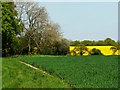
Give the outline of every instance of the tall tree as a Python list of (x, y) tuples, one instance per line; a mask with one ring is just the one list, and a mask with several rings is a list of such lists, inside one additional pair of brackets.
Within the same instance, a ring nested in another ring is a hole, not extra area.
[(71, 41), (70, 44), (72, 46), (76, 46), (80, 45), (80, 41), (76, 40), (75, 41)]
[(85, 41), (81, 41), (80, 43), (86, 46), (92, 46), (93, 45), (92, 41), (88, 40), (83, 40)]
[(97, 42), (96, 40), (96, 45), (99, 46), (105, 46), (107, 44), (102, 40), (98, 40)]
[(16, 12), (14, 2), (2, 2), (2, 48), (3, 56), (7, 56), (9, 53), (9, 55), (13, 55), (14, 53), (14, 44), (13, 44), (16, 39), (16, 35), (20, 33), (20, 29), (18, 28), (20, 24), (19, 25), (19, 20), (16, 18), (17, 14), (17, 10)]
[(113, 40), (110, 38), (106, 38), (104, 41), (105, 44), (108, 45), (112, 45), (113, 46), (118, 44)]
[(62, 41), (55, 41), (53, 47), (54, 47), (53, 51), (54, 49), (53, 53), (54, 51), (54, 55), (67, 55), (69, 53), (69, 49), (70, 41), (68, 40), (63, 38), (63, 39), (60, 40)]
[[(23, 3), (20, 2), (16, 4), (17, 6), (17, 11), (19, 12), (18, 16), (19, 14), (18, 18), (21, 18), (21, 21), (25, 23), (25, 32), (26, 36), (28, 39), (28, 48), (29, 46), (28, 50), (30, 53), (31, 47), (31, 40), (33, 40), (36, 45), (37, 49), (39, 53), (46, 52), (44, 53), (48, 52), (47, 53), (54, 51), (52, 50), (51, 50), (53, 46), (53, 43), (56, 41), (60, 41), (60, 40), (62, 36), (60, 31), (58, 30), (60, 30), (60, 26), (57, 24), (52, 22), (48, 19), (48, 15), (45, 8), (43, 7), (41, 7), (37, 6), (37, 4), (33, 2)], [(22, 16), (24, 15), (25, 17), (23, 18)]]
[[(28, 48), (29, 46), (28, 51), (30, 54), (31, 46), (31, 40), (33, 40), (35, 42), (36, 46), (38, 49), (39, 51), (40, 49), (39, 44), (41, 43), (42, 35), (43, 37), (43, 32), (47, 22), (48, 22), (47, 18), (48, 19), (46, 11), (44, 7), (39, 7), (38, 8), (37, 3), (31, 2), (24, 2), (24, 3), (22, 2), (18, 2), (16, 3), (17, 7), (18, 8), (16, 8), (19, 14), (18, 13), (18, 18), (20, 18), (20, 19), (25, 25), (25, 31), (24, 31), (26, 35), (26, 36), (28, 39)], [(39, 39), (39, 43), (38, 41)]]
[(62, 38), (61, 32), (58, 30), (60, 30), (60, 26), (58, 24), (51, 22), (47, 24), (43, 33), (42, 41), (42, 45), (41, 45), (43, 48), (43, 52), (47, 52), (49, 54), (53, 54), (55, 49), (54, 46), (56, 42), (60, 42)]

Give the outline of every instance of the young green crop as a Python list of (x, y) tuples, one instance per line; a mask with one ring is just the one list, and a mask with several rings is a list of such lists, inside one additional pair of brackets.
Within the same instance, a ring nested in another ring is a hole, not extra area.
[(117, 88), (118, 86), (118, 56), (62, 56), (52, 57), (48, 56), (44, 57), (38, 56), (25, 56), (18, 58), (21, 59), (23, 61), (31, 64), (46, 71), (51, 74), (65, 80), (66, 82), (67, 83), (71, 85), (71, 87), (80, 88)]

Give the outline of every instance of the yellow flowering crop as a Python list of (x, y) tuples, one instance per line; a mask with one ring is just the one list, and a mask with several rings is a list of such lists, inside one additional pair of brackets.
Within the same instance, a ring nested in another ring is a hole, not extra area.
[[(113, 53), (113, 52), (110, 48), (113, 46), (86, 46), (90, 52), (93, 48), (99, 49), (103, 54), (104, 55), (112, 55)], [(69, 49), (71, 51), (76, 47), (74, 46), (70, 46)], [(117, 51), (115, 54), (116, 55), (120, 55), (120, 52), (119, 54), (120, 51)], [(88, 55), (88, 52), (86, 52), (82, 55)]]

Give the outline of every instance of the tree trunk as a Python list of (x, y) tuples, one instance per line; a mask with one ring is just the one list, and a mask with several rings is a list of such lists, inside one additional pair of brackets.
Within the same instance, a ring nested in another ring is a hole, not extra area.
[(114, 56), (117, 50), (115, 50), (114, 52), (113, 50), (113, 54)]

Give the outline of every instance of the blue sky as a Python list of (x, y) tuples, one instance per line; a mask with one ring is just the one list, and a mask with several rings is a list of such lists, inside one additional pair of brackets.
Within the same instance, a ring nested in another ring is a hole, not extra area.
[(68, 39), (73, 40), (102, 40), (108, 37), (109, 37), (117, 41), (118, 39), (118, 3), (116, 2), (40, 2), (40, 5), (45, 7), (48, 13), (50, 20), (51, 20), (56, 23), (58, 23), (61, 27), (61, 31), (63, 32), (63, 36)]

